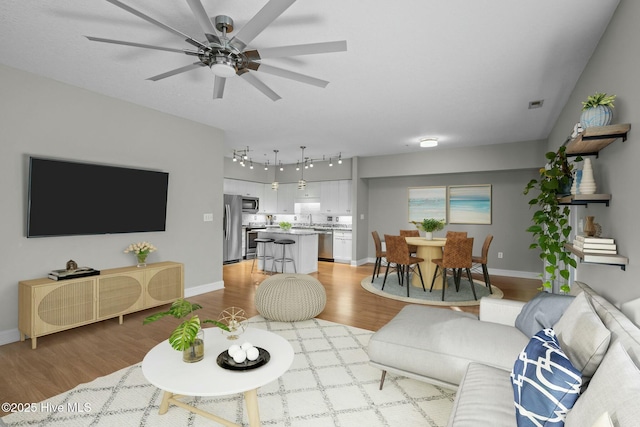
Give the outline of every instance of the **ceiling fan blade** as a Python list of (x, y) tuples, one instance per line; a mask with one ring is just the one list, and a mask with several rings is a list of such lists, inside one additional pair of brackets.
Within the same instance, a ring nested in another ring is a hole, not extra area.
[(110, 39), (88, 36), (84, 36), (91, 41), (116, 44), (143, 48), (159, 50), (178, 53), (184, 53), (192, 55), (197, 55), (197, 51), (189, 51), (185, 49), (180, 49), (164, 47), (144, 44), (132, 42)]
[(186, 0), (200, 26), (205, 34), (207, 35), (207, 39), (211, 42), (214, 40), (209, 39), (209, 36), (213, 36), (217, 39), (215, 27), (206, 12), (200, 0)]
[(229, 42), (230, 45), (242, 51), (256, 37), (270, 24), (296, 1), (294, 0), (270, 0), (256, 15), (248, 21)]
[(276, 101), (282, 98), (250, 72), (246, 72), (240, 75), (241, 78), (253, 86), (264, 94), (268, 97), (273, 101)]
[(180, 31), (160, 22), (149, 16), (121, 2), (117, 0), (105, 0), (108, 2), (151, 23), (165, 30), (181, 37), (185, 39), (189, 43), (197, 47), (204, 48), (209, 48), (207, 46), (197, 40), (194, 39), (188, 35), (183, 33)]
[(323, 88), (327, 86), (329, 82), (324, 80), (319, 79), (306, 75), (272, 66), (265, 64), (258, 64), (257, 68), (254, 69), (257, 71), (262, 72), (270, 74), (308, 84)]
[(149, 80), (156, 81), (181, 73), (195, 69), (206, 65), (201, 62), (195, 62), (197, 63), (190, 64), (155, 76), (146, 79)]
[(342, 52), (347, 50), (347, 44), (345, 40), (339, 41), (317, 43), (296, 45), (276, 47), (264, 48), (257, 51), (260, 58), (268, 58), (285, 57), (327, 53), (336, 52)]
[(219, 99), (223, 98), (224, 89), (226, 81), (226, 78), (217, 76), (215, 76), (214, 84), (213, 97), (215, 99)]

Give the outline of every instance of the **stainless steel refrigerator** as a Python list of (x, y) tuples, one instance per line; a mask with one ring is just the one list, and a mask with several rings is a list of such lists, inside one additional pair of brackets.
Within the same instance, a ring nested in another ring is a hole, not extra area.
[(223, 263), (230, 263), (239, 262), (242, 258), (242, 196), (238, 195), (230, 195), (224, 194), (224, 201), (223, 226)]

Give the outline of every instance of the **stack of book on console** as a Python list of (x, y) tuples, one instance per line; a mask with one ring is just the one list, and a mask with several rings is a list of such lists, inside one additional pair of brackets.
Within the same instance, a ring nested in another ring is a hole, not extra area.
[(48, 278), (54, 280), (65, 280), (79, 278), (89, 276), (99, 275), (101, 271), (88, 267), (82, 267), (72, 270), (68, 270), (64, 269), (60, 270), (53, 270), (49, 273)]

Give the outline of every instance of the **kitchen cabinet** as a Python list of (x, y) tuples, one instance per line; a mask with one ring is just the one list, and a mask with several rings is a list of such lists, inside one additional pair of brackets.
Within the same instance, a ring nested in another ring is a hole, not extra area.
[(223, 190), (224, 194), (232, 194), (245, 196), (250, 197), (255, 197), (262, 198), (264, 195), (264, 184), (250, 181), (237, 180), (233, 179), (224, 179), (223, 186)]
[(263, 188), (263, 192), (264, 196), (260, 198), (260, 207), (259, 212), (261, 213), (272, 214), (277, 212), (278, 206), (278, 191), (272, 189), (271, 184), (264, 184)]
[(321, 195), (321, 182), (307, 182), (306, 188), (303, 190), (297, 190), (294, 199), (298, 202), (319, 202)]
[(337, 181), (327, 181), (321, 182), (320, 208), (322, 213), (331, 214), (351, 214), (351, 180), (339, 180)]
[(352, 210), (351, 180), (339, 180), (339, 207), (340, 213), (344, 213), (351, 214)]
[(333, 256), (335, 262), (346, 263), (351, 263), (352, 257), (352, 231), (334, 229), (333, 234)]
[(294, 199), (297, 189), (297, 183), (287, 183), (285, 184), (280, 184), (277, 193), (277, 213), (290, 214), (294, 214)]

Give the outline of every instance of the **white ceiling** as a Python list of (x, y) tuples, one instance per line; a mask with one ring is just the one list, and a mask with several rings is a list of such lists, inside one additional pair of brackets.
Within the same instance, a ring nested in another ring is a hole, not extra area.
[[(84, 35), (178, 48), (192, 48), (178, 37), (103, 0), (1, 0), (0, 5), (0, 63), (225, 130), (228, 155), (249, 145), (253, 162), (274, 161), (273, 149), (280, 149), (279, 159), (288, 164), (300, 159), (300, 146), (306, 146), (305, 155), (316, 159), (324, 156), (370, 156), (421, 151), (417, 141), (422, 137), (439, 137), (441, 148), (546, 139), (620, 0), (384, 0), (298, 0), (250, 44), (253, 49), (346, 39), (348, 51), (263, 61), (270, 64), (330, 81), (325, 89), (262, 73), (255, 74), (283, 98), (275, 103), (238, 77), (228, 78), (223, 99), (212, 100), (213, 74), (205, 67), (154, 82), (146, 78), (194, 62), (193, 56), (89, 41)], [(123, 2), (201, 41), (205, 38), (185, 0), (122, 0)], [(200, 0), (210, 16), (225, 14), (233, 17), (237, 31), (266, 4), (266, 0)], [(544, 100), (543, 108), (528, 110), (529, 101)], [(575, 105), (577, 122), (581, 105)]]

